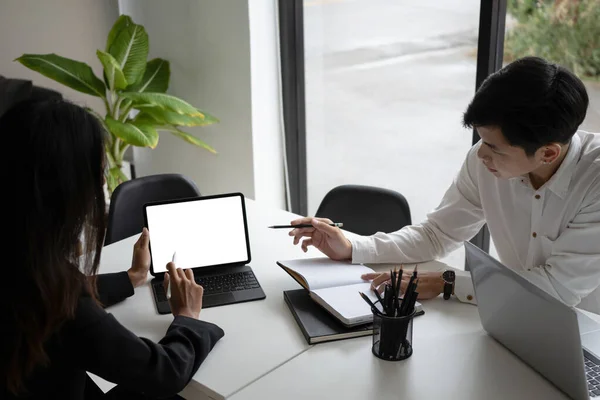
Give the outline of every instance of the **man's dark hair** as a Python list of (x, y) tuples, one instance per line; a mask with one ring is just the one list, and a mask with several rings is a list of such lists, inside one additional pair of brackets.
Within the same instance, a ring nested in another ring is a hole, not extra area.
[(525, 57), (515, 61), (488, 77), (479, 88), (464, 114), (463, 121), (464, 126), (470, 128), (481, 126), (498, 126), (507, 140), (511, 145), (523, 148), (528, 156), (533, 155), (542, 146), (555, 142), (567, 144), (585, 118), (589, 101), (585, 86), (580, 79), (567, 69), (538, 57)]

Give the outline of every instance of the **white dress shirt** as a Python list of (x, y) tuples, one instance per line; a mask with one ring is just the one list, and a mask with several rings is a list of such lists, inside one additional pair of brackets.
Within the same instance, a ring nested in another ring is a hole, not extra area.
[[(408, 226), (389, 234), (379, 232), (371, 236), (353, 236), (349, 238), (352, 244), (352, 262), (357, 263), (414, 263), (438, 259), (461, 246), (487, 224), (501, 262), (506, 266), (513, 269), (567, 304), (600, 314), (600, 135), (579, 130), (572, 138), (567, 154), (556, 173), (536, 191), (526, 176), (509, 179), (499, 179), (492, 175), (476, 156), (481, 141), (471, 148), (460, 171), (437, 208), (427, 215), (427, 219), (421, 224)], [(476, 303), (469, 272), (457, 271), (454, 294), (462, 302)]]

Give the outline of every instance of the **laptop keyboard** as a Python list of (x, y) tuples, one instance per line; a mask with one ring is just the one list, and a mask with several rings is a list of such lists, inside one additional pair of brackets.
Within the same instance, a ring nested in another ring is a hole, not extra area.
[(586, 376), (588, 384), (589, 396), (592, 398), (596, 397), (600, 397), (600, 365), (596, 363), (588, 357), (585, 357), (585, 368)]
[[(251, 289), (259, 288), (260, 286), (252, 271), (246, 271), (244, 272), (240, 272), (228, 274), (198, 277), (195, 277), (196, 283), (204, 287), (204, 296), (208, 295), (232, 292)], [(166, 294), (162, 282), (158, 282), (154, 284), (157, 296), (159, 301), (167, 301)]]
[(196, 282), (204, 288), (204, 295), (223, 293), (258, 288), (260, 287), (252, 271), (247, 271), (245, 272), (241, 272), (224, 275), (219, 275), (204, 277), (196, 277)]

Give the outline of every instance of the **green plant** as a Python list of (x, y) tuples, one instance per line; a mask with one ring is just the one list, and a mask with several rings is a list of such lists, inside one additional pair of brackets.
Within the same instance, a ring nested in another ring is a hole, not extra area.
[(105, 104), (106, 112), (104, 117), (90, 109), (92, 113), (98, 117), (108, 132), (105, 149), (107, 162), (106, 175), (109, 195), (113, 192), (117, 185), (128, 179), (121, 169), (125, 152), (131, 146), (156, 148), (159, 138), (158, 130), (166, 131), (194, 145), (215, 153), (214, 149), (196, 137), (181, 130), (179, 126), (201, 126), (217, 123), (218, 119), (211, 115), (174, 96), (166, 94), (170, 77), (170, 66), (167, 60), (157, 58), (147, 61), (149, 46), (148, 36), (143, 26), (134, 23), (129, 16), (122, 15), (117, 20), (109, 32), (105, 50), (97, 50), (96, 54), (103, 67), (103, 80), (99, 79), (88, 64), (53, 54), (24, 54), (15, 60), (27, 67), (47, 77), (78, 91), (101, 98)]
[(600, 78), (600, 0), (563, 0), (549, 1), (511, 0), (511, 12), (516, 13), (515, 17), (519, 22), (507, 35), (505, 54), (507, 61), (529, 55), (536, 55), (557, 63), (566, 67), (582, 78), (595, 79)]
[(555, 0), (508, 0), (507, 7), (507, 12), (513, 16), (519, 23), (524, 23), (528, 20), (538, 7), (540, 7), (544, 4), (550, 4)]

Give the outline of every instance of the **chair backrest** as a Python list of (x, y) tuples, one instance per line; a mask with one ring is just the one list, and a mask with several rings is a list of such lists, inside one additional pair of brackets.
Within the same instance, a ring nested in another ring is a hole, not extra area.
[(7, 78), (1, 75), (0, 76), (0, 116), (18, 103), (30, 99), (45, 100), (54, 99), (52, 98), (63, 99), (62, 94), (54, 90), (39, 86), (33, 85), (32, 81), (14, 78)]
[(316, 213), (316, 217), (325, 217), (344, 224), (343, 229), (362, 235), (371, 235), (377, 232), (389, 233), (411, 224), (411, 218), (410, 209), (407, 201), (403, 195), (393, 190), (369, 186), (355, 185), (341, 185), (329, 191), (323, 199)]
[(196, 197), (201, 196), (195, 182), (180, 174), (158, 174), (133, 179), (118, 185), (111, 197), (108, 218), (106, 235), (104, 244), (107, 245), (131, 236), (140, 233), (144, 227), (143, 204), (150, 202)]

